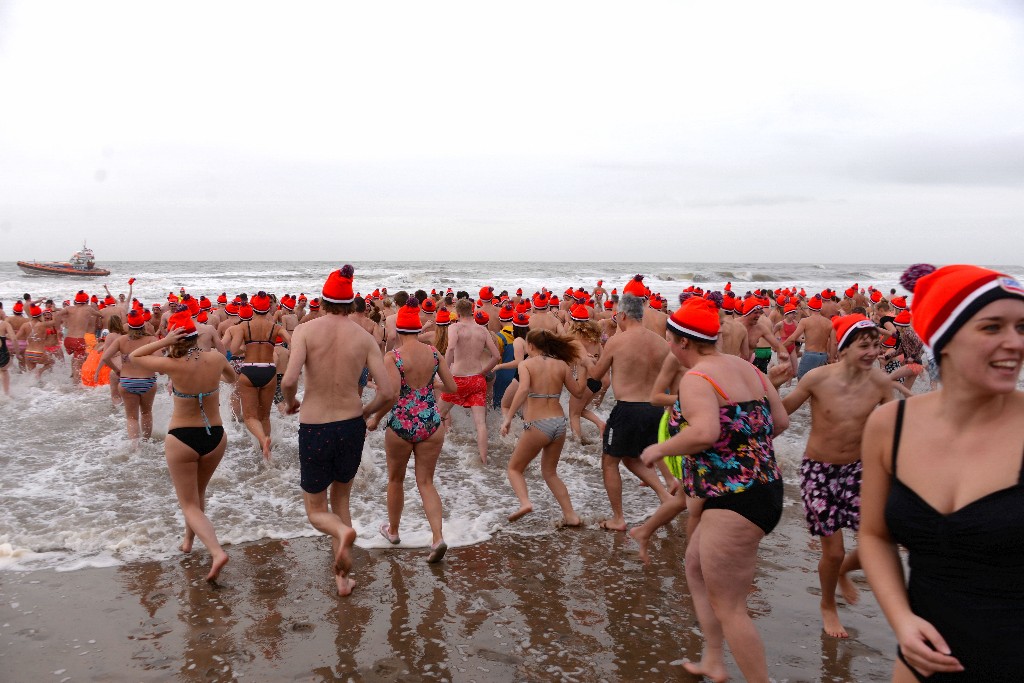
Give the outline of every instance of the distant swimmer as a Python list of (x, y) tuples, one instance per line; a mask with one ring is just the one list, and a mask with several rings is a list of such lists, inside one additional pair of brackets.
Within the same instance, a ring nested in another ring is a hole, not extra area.
[[(282, 384), (287, 414), (300, 414), (299, 445), (301, 484), (307, 517), (316, 529), (331, 536), (337, 589), (341, 596), (350, 595), (356, 583), (349, 576), (352, 565), (350, 551), (357, 536), (352, 524), (349, 500), (353, 480), (360, 465), (367, 418), (395, 400), (396, 395), (386, 372), (380, 351), (374, 338), (349, 317), (354, 309), (353, 268), (347, 265), (329, 274), (322, 291), (323, 315), (297, 326), (292, 337), (291, 356)], [(365, 366), (376, 380), (376, 394), (364, 407), (358, 392), (359, 377)], [(300, 376), (305, 368), (305, 390), (301, 406), (296, 397)]]

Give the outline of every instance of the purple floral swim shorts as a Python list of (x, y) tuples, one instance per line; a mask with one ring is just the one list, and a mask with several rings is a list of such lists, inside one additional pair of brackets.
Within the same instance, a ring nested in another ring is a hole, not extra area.
[(844, 465), (831, 464), (809, 459), (805, 457), (802, 461), (800, 468), (801, 493), (807, 522), (811, 535), (828, 536), (845, 527), (855, 531), (859, 529), (860, 492), (862, 465), (860, 460)]

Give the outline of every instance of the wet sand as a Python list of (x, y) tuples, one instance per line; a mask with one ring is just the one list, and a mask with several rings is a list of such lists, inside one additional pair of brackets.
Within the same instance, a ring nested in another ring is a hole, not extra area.
[[(499, 531), (489, 543), (449, 550), (443, 564), (426, 565), (424, 549), (354, 549), (356, 590), (348, 599), (336, 597), (326, 537), (228, 546), (231, 559), (217, 586), (203, 581), (210, 559), (199, 543), (195, 552), (176, 561), (135, 563), (113, 568), (0, 574), (0, 681), (296, 680), (582, 681), (697, 681), (680, 667), (681, 660), (699, 656), (699, 633), (682, 570), (685, 516), (679, 518), (651, 539), (652, 563), (646, 568), (620, 535), (589, 527), (533, 536)], [(789, 486), (782, 524), (762, 543), (759, 570), (749, 603), (766, 646), (770, 674), (775, 681), (888, 681), (895, 647), (891, 631), (861, 576), (861, 603), (839, 610), (851, 637), (841, 641), (822, 634), (817, 596), (817, 551), (805, 529), (796, 490)], [(730, 657), (730, 675), (742, 681)]]

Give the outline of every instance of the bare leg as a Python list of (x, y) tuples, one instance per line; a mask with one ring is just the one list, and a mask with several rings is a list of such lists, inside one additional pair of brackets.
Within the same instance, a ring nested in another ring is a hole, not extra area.
[(626, 531), (626, 526), (622, 506), (622, 486), (621, 475), (619, 471), (619, 464), (621, 459), (603, 453), (602, 458), (602, 476), (612, 511), (612, 517), (600, 523), (602, 529), (617, 531)]
[(141, 396), (139, 406), (140, 414), (141, 436), (148, 439), (152, 436), (153, 418), (152, 409), (156, 394), (156, 384), (155, 386)]
[(833, 637), (846, 638), (848, 634), (839, 619), (835, 597), (841, 566), (845, 557), (845, 553), (843, 536), (841, 530), (829, 536), (821, 536), (822, 556), (818, 564), (818, 569), (821, 594), (820, 606), (826, 634)]
[(510, 484), (520, 503), (520, 508), (508, 517), (509, 522), (513, 522), (532, 512), (533, 507), (529, 498), (528, 489), (525, 477), (525, 469), (547, 443), (547, 436), (534, 429), (527, 429), (522, 432), (510, 459), (507, 471), (507, 476)]
[(544, 447), (541, 458), (541, 471), (547, 485), (561, 508), (563, 526), (579, 526), (581, 522), (580, 518), (574, 511), (568, 491), (563, 482), (557, 474), (557, 466), (565, 440), (564, 435)]
[(443, 512), (442, 503), (434, 484), (433, 479), (444, 438), (443, 429), (438, 429), (431, 437), (415, 446), (414, 467), (416, 481), (426, 517), (432, 533), (432, 546), (443, 541), (442, 524)]
[[(768, 682), (767, 667), (762, 640), (748, 612), (746, 601), (755, 574), (758, 546), (764, 531), (732, 510), (704, 510), (697, 532), (699, 543), (690, 545), (697, 549), (705, 591), (703, 597), (717, 622), (739, 668), (748, 682)], [(712, 624), (706, 629), (702, 612), (698, 611), (701, 627), (710, 644), (709, 631), (716, 630)], [(691, 591), (696, 606), (698, 598), (691, 583)], [(687, 567), (688, 579), (691, 570)]]
[(724, 658), (724, 637), (720, 622), (714, 613), (705, 583), (700, 551), (702, 531), (699, 525), (687, 546), (684, 566), (688, 585), (704, 639), (701, 661), (697, 662), (687, 662), (683, 664), (685, 670), (694, 675), (709, 678), (717, 683), (728, 680), (728, 675)]
[[(203, 499), (206, 486), (220, 462), (226, 447), (226, 438), (211, 452), (201, 457), (192, 449), (173, 436), (168, 436), (165, 440), (165, 457), (179, 503), (186, 521), (187, 528), (194, 532), (208, 549), (213, 560), (207, 580), (212, 582), (229, 560), (228, 556), (219, 543), (213, 526), (205, 514)], [(200, 482), (204, 482), (201, 489)]]
[(0, 370), (0, 384), (2, 384), (2, 388), (5, 395), (10, 396), (9, 382), (10, 384), (9, 374), (6, 367)]
[(258, 409), (262, 427), (266, 438), (266, 443), (264, 453), (264, 457), (269, 460), (270, 456), (271, 442), (271, 428), (270, 415), (273, 404), (273, 399), (276, 388), (275, 380), (271, 380), (269, 383), (258, 389), (259, 404)]
[[(356, 583), (348, 577), (351, 566), (350, 549), (357, 535), (350, 525), (350, 516), (348, 512), (348, 492), (352, 483), (333, 482), (329, 487), (331, 510), (328, 510), (328, 490), (313, 494), (303, 491), (303, 497), (308, 519), (316, 529), (332, 537), (332, 547), (334, 551), (333, 570), (335, 574), (338, 593), (342, 596), (350, 595)], [(342, 517), (343, 513), (348, 519), (348, 524)]]
[(847, 552), (839, 571), (838, 587), (843, 597), (849, 605), (857, 604), (859, 600), (859, 590), (848, 576), (849, 572), (858, 570), (862, 567), (859, 558), (859, 552), (856, 547), (854, 550)]
[(669, 501), (671, 497), (667, 489), (663, 486), (659, 480), (655, 469), (644, 464), (637, 456), (633, 458), (622, 458), (623, 464), (644, 483), (648, 485), (658, 496), (662, 503)]
[(131, 441), (137, 442), (140, 434), (139, 422), (140, 402), (140, 396), (122, 389), (121, 392), (126, 420), (128, 436)]
[(413, 446), (388, 429), (385, 434), (385, 447), (388, 475), (387, 497), (388, 529), (389, 534), (397, 537), (404, 505), (404, 482), (409, 458), (413, 451)]
[(481, 464), (487, 464), (488, 436), (486, 422), (486, 406), (474, 406), (470, 408), (476, 429), (477, 443), (480, 455)]
[(647, 549), (650, 538), (658, 528), (667, 524), (687, 508), (687, 499), (681, 488), (667, 501), (662, 503), (652, 516), (642, 524), (629, 530), (627, 534), (637, 543), (639, 555), (644, 564), (649, 564), (650, 560)]
[(259, 408), (259, 389), (253, 386), (245, 375), (239, 375), (236, 387), (241, 403), (241, 410), (245, 425), (249, 432), (256, 438), (265, 461), (270, 461), (270, 437), (264, 430), (262, 418)]

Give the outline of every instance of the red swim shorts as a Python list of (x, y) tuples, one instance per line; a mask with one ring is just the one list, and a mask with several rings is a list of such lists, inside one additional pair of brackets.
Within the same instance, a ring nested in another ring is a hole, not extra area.
[(442, 393), (440, 399), (445, 402), (464, 407), (484, 407), (486, 396), (486, 381), (483, 375), (475, 375), (471, 376), (454, 376), (457, 387), (456, 393)]
[(64, 346), (68, 354), (76, 358), (86, 358), (88, 351), (86, 342), (84, 338), (79, 338), (65, 337), (64, 342)]

